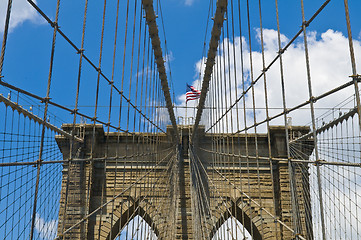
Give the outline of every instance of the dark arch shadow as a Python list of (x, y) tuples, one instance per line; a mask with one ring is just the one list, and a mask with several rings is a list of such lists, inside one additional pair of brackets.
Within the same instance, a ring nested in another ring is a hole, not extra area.
[[(141, 216), (144, 220), (151, 228), (158, 237), (159, 235), (159, 231), (153, 221), (149, 214), (140, 206), (139, 205), (139, 200), (138, 200), (122, 214), (121, 218), (118, 219), (113, 225), (111, 230), (108, 235), (106, 239), (108, 240), (112, 240), (116, 238), (120, 233), (123, 228), (133, 219), (137, 216)], [(147, 202), (146, 204), (151, 205), (151, 204)], [(153, 206), (150, 207), (153, 208)]]
[(228, 210), (224, 212), (217, 222), (215, 226), (212, 230), (210, 236), (211, 240), (216, 233), (219, 228), (232, 216), (238, 220), (253, 237), (253, 240), (261, 240), (263, 239), (261, 234), (254, 223), (252, 221), (249, 216), (232, 201), (232, 205)]

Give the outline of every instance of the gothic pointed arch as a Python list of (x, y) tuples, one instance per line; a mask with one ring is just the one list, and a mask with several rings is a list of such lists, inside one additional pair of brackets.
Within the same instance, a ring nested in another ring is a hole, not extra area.
[(114, 209), (114, 213), (121, 211), (124, 213), (120, 215), (122, 216), (116, 219), (111, 227), (111, 229), (108, 233), (106, 239), (111, 240), (115, 239), (121, 232), (128, 223), (137, 216), (140, 216), (150, 227), (158, 237), (159, 235), (159, 230), (157, 225), (155, 219), (159, 219), (159, 214), (151, 203), (144, 199), (140, 200), (140, 199), (133, 203), (130, 207), (123, 211), (121, 209), (120, 205), (117, 209)]
[(210, 238), (211, 240), (215, 235), (218, 230), (229, 218), (233, 216), (234, 218), (238, 220), (253, 237), (253, 240), (262, 240), (263, 238), (261, 233), (257, 227), (256, 225), (245, 211), (244, 211), (232, 201), (232, 206), (225, 211), (219, 218), (219, 219), (212, 230), (211, 229)]

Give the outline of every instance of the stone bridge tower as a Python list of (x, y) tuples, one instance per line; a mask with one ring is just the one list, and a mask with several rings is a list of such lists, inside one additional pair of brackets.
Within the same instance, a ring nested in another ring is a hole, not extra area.
[[(197, 201), (197, 197), (191, 196), (200, 187), (206, 190), (204, 197), (209, 204), (209, 211), (216, 212), (208, 217), (208, 221), (217, 222), (216, 227), (209, 223), (209, 238), (211, 238), (230, 215), (235, 216), (256, 239), (294, 239), (293, 234), (280, 224), (274, 224), (278, 219), (292, 228), (297, 224), (301, 234), (309, 239), (313, 239), (311, 215), (310, 209), (305, 209), (304, 201), (310, 201), (308, 174), (307, 170), (295, 170), (295, 179), (297, 191), (299, 222), (295, 223), (292, 219), (293, 212), (291, 198), (290, 178), (288, 162), (279, 160), (287, 157), (284, 127), (273, 127), (269, 129), (273, 160), (271, 165), (268, 156), (268, 134), (248, 134), (247, 141), (251, 147), (257, 137), (259, 158), (248, 158), (247, 164), (245, 158), (245, 138), (244, 134), (232, 135), (232, 141), (237, 142), (239, 147), (238, 155), (227, 154), (236, 151), (229, 149), (221, 150), (228, 156), (216, 167), (212, 167), (212, 134), (206, 134), (200, 125), (197, 139), (192, 143), (193, 149), (189, 149), (189, 137), (191, 126), (179, 126), (181, 137), (180, 146), (174, 146), (169, 138), (172, 134), (131, 133), (105, 133), (102, 125), (80, 124), (75, 127), (75, 133), (81, 135), (85, 140), (82, 145), (73, 145), (71, 156), (73, 160), (64, 164), (59, 216), (58, 235), (71, 227), (63, 239), (114, 239), (131, 219), (139, 215), (149, 224), (159, 239), (196, 239), (197, 222), (192, 220), (195, 216), (192, 206), (192, 201)], [(226, 202), (221, 205), (219, 200), (212, 195), (206, 174), (213, 174), (215, 170), (223, 173), (213, 181), (222, 182), (222, 175), (238, 180), (239, 186), (220, 185), (218, 191)], [(192, 166), (200, 169), (190, 160), (195, 153), (208, 173), (202, 172), (201, 186), (196, 185), (191, 172)], [(56, 140), (64, 158), (70, 159), (70, 140), (57, 135)], [(306, 127), (291, 127), (289, 132), (291, 136), (302, 135), (310, 130)], [(313, 149), (312, 140), (307, 138), (309, 149), (300, 149), (310, 155)], [(249, 147), (248, 156), (255, 156), (255, 149)], [(62, 129), (69, 131), (74, 127), (67, 123)], [(250, 198), (262, 203), (261, 207), (251, 203)], [(263, 214), (266, 211), (275, 214), (276, 218)], [(248, 198), (241, 194), (241, 189), (246, 189)], [(300, 169), (308, 169), (307, 165)], [(165, 167), (171, 170), (164, 171)], [(145, 142), (145, 138), (151, 140)]]

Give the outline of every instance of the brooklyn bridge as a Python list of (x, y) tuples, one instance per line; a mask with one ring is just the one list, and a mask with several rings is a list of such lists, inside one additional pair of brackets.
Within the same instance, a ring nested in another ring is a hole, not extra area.
[[(0, 233), (1, 239), (118, 239), (196, 239), (273, 240), (361, 239), (361, 105), (360, 101), (361, 27), (359, 16), (360, 3), (352, 0), (327, 1), (197, 0), (171, 1), (134, 0), (72, 1), (51, 0), (3, 0), (0, 4), (0, 32), (2, 36), (0, 59)], [(187, 82), (191, 84), (191, 99), (183, 88)], [(199, 55), (194, 57), (193, 45), (198, 47)], [(190, 13), (197, 5), (199, 10), (198, 14)], [(189, 15), (182, 12), (187, 7)]]

